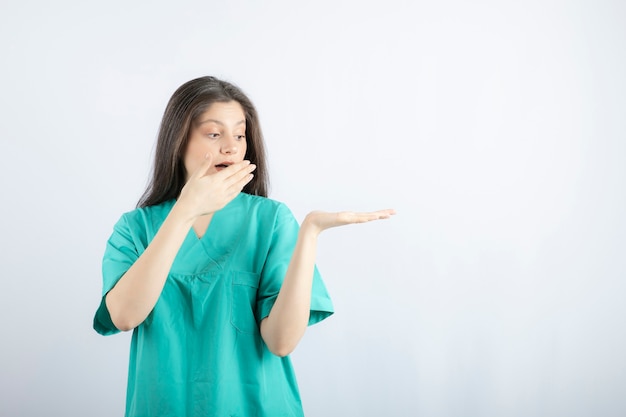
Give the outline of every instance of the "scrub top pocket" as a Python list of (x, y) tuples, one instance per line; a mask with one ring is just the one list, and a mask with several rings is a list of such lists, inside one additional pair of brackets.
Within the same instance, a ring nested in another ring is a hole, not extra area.
[(231, 318), (231, 323), (239, 332), (251, 334), (258, 332), (258, 324), (254, 313), (256, 304), (257, 292), (260, 276), (260, 274), (245, 272), (233, 272), (232, 279), (232, 295)]

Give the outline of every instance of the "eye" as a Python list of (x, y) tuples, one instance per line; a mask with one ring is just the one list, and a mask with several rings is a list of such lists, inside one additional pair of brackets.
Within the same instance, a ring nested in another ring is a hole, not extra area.
[(236, 140), (241, 141), (245, 141), (246, 137), (245, 135), (237, 135), (235, 136)]
[(220, 134), (218, 133), (208, 133), (205, 135), (209, 138), (214, 139), (218, 138)]

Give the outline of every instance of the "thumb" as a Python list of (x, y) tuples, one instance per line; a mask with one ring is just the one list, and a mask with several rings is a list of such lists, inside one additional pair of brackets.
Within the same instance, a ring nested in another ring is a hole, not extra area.
[(207, 172), (210, 168), (213, 160), (213, 156), (210, 152), (205, 155), (205, 159), (201, 166), (196, 171), (193, 176), (197, 178), (200, 178), (206, 175)]

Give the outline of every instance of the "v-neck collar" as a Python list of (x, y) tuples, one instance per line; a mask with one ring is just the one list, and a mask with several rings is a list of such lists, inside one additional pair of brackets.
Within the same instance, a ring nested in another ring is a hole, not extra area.
[(209, 215), (210, 217), (209, 223), (208, 223), (206, 228), (203, 233), (202, 236), (198, 236), (196, 230), (192, 224), (191, 230), (197, 239), (200, 240), (206, 235), (210, 227), (210, 225), (212, 221), (212, 219), (215, 213), (213, 213)]
[(205, 272), (210, 269), (223, 269), (229, 256), (236, 249), (246, 227), (245, 216), (246, 207), (243, 202), (241, 193), (220, 210), (215, 212), (203, 236), (199, 239), (192, 226), (191, 227), (180, 249), (175, 262), (172, 268), (172, 272), (191, 274)]

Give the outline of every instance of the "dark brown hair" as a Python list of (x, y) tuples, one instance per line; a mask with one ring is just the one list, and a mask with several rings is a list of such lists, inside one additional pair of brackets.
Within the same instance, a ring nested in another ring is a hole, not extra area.
[(242, 189), (245, 193), (267, 197), (269, 185), (263, 137), (256, 109), (246, 95), (236, 86), (228, 82), (209, 76), (190, 80), (178, 88), (169, 100), (163, 116), (158, 135), (152, 176), (149, 185), (136, 206), (145, 207), (159, 204), (165, 201), (178, 197), (185, 183), (186, 173), (183, 161), (192, 124), (214, 103), (235, 101), (239, 103), (243, 109), (246, 121), (246, 136), (247, 148), (245, 159), (256, 165), (254, 178)]

